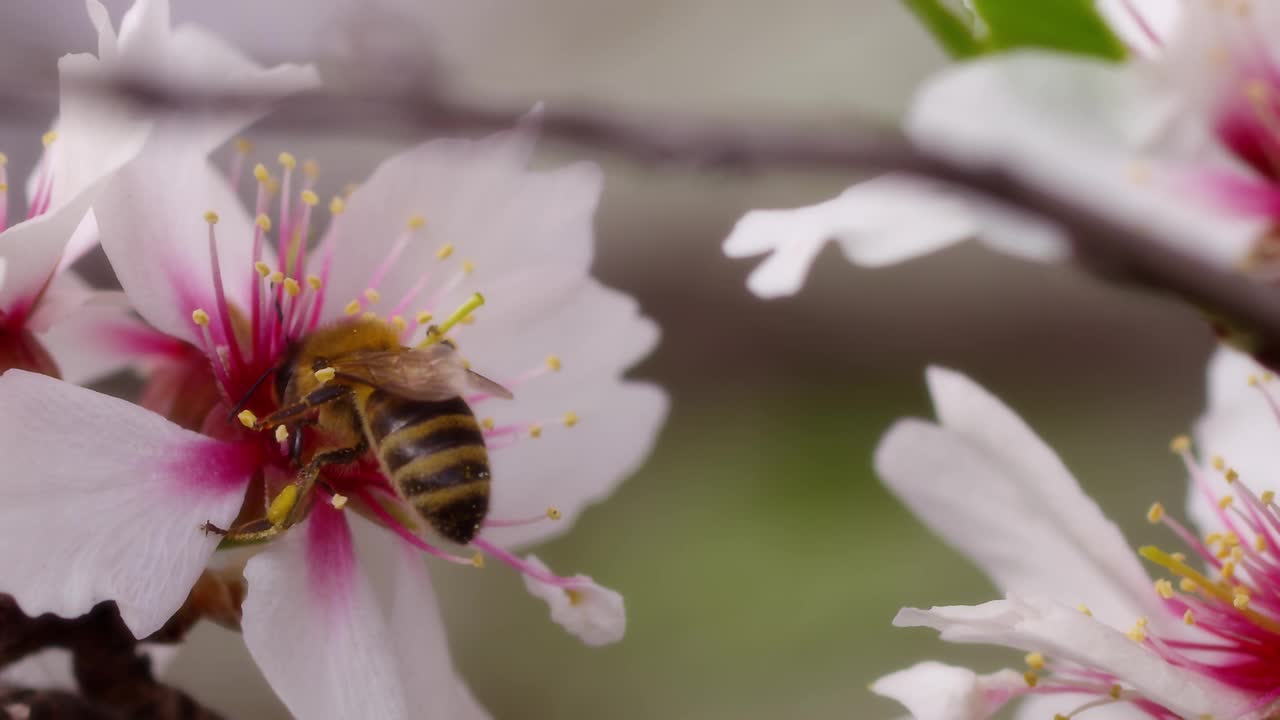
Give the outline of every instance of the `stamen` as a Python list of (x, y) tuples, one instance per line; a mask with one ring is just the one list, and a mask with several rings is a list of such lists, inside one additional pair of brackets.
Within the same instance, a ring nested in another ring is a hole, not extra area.
[(297, 502), (299, 497), (299, 486), (291, 484), (284, 487), (278, 495), (272, 500), (267, 513), (267, 518), (275, 528), (282, 525)]
[(525, 575), (545, 584), (564, 589), (581, 587), (585, 584), (580, 578), (572, 577), (568, 578), (558, 576), (542, 570), (527, 563), (506, 550), (489, 542), (481, 537), (474, 537), (471, 544), (480, 550), (515, 569)]
[(487, 528), (492, 527), (508, 527), (525, 526), (539, 523), (548, 520), (559, 520), (562, 516), (559, 510), (554, 507), (549, 507), (544, 513), (534, 516), (511, 520), (486, 519), (483, 525)]
[(353, 493), (358, 496), (364, 506), (371, 510), (383, 524), (411, 545), (434, 557), (459, 565), (470, 565), (478, 568), (483, 567), (483, 562), (478, 560), (474, 557), (462, 557), (448, 553), (427, 543), (406, 527), (363, 486), (358, 486), (353, 489)]
[(474, 294), (465, 302), (439, 326), (429, 331), (418, 347), (425, 347), (438, 342), (456, 325), (463, 320), (484, 303), (484, 298), (479, 292)]
[(280, 425), (276, 427), (275, 436), (277, 442), (283, 443), (287, 441), (289, 435), (289, 431), (285, 425)]
[(336, 369), (332, 367), (327, 367), (314, 371), (314, 376), (319, 383), (323, 384), (333, 380), (336, 375)]
[(340, 510), (344, 509), (348, 502), (348, 497), (341, 494), (335, 493), (332, 497), (330, 501), (331, 504), (335, 509)]
[(239, 420), (246, 428), (253, 429), (257, 423), (257, 416), (252, 411), (245, 409), (236, 416)]

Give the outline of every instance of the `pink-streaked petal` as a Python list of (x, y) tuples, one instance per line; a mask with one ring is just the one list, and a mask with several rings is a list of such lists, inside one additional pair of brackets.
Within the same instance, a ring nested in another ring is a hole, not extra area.
[[(601, 646), (616, 643), (624, 637), (626, 628), (626, 615), (623, 597), (617, 592), (599, 585), (586, 576), (575, 576), (577, 583), (570, 589), (542, 582), (526, 574), (523, 578), (526, 588), (530, 593), (546, 602), (550, 610), (551, 619), (588, 646)], [(531, 555), (524, 558), (530, 566), (543, 573), (550, 574), (550, 569), (536, 556)]]
[(1159, 613), (1159, 605), (1139, 561), (1116, 526), (1107, 519), (1049, 447), (1009, 408), (968, 378), (948, 370), (932, 367), (927, 375), (941, 425), (910, 419), (900, 421), (886, 434), (875, 454), (876, 467), (887, 487), (933, 530), (972, 559), (1002, 591), (1041, 594), (1088, 605), (1101, 619), (1121, 627), (1138, 615)]
[(83, 386), (126, 369), (143, 367), (155, 362), (179, 357), (187, 347), (182, 342), (155, 330), (135, 316), (127, 304), (114, 300), (123, 297), (122, 293), (104, 293), (98, 299), (92, 300), (41, 335), (40, 341), (58, 363), (62, 380)]
[(139, 638), (157, 630), (182, 603), (220, 539), (201, 530), (206, 521), (225, 527), (237, 514), (255, 461), (240, 449), (182, 429), (130, 403), (40, 375), (14, 370), (0, 376), (0, 456), (4, 457), (5, 480), (0, 486), (0, 527), (23, 543), (0, 544), (0, 591), (11, 593), (28, 614), (47, 612), (70, 617), (83, 614), (100, 601), (115, 600), (127, 625)]
[(913, 720), (986, 720), (1013, 697), (1028, 689), (1022, 673), (1006, 670), (981, 676), (968, 669), (932, 661), (926, 661), (877, 679), (871, 686), (872, 692), (899, 702), (910, 712)]
[(1170, 665), (1154, 652), (1130, 639), (1126, 634), (1072, 608), (1039, 598), (1011, 596), (1007, 599), (971, 606), (936, 607), (929, 610), (904, 608), (893, 621), (899, 627), (931, 627), (939, 631), (942, 639), (950, 642), (988, 644), (1041, 653), (1055, 661), (1072, 662), (1112, 675), (1150, 699), (1186, 717), (1218, 716), (1235, 717), (1250, 705), (1251, 696), (1192, 672)]
[(1103, 16), (1108, 20), (1114, 30), (1129, 47), (1146, 56), (1158, 56), (1174, 33), (1184, 0), (1099, 0), (1098, 7)]
[[(337, 316), (348, 302), (362, 294), (414, 215), (426, 220), (378, 287), (384, 303), (394, 304), (410, 290), (426, 272), (430, 274), (429, 286), (410, 307), (413, 312), (424, 306), (433, 293), (459, 271), (460, 263), (470, 259), (476, 268), (467, 285), (491, 294), (502, 276), (534, 267), (551, 267), (585, 277), (592, 254), (592, 219), (602, 182), (598, 167), (582, 164), (545, 172), (529, 171), (526, 166), (534, 138), (523, 128), (477, 141), (434, 140), (388, 159), (354, 192), (339, 223), (341, 230), (325, 305), (325, 317)], [(452, 258), (442, 262), (435, 257), (439, 247), (453, 245)], [(449, 312), (451, 299), (432, 311)]]
[(773, 252), (751, 275), (747, 287), (759, 297), (770, 298), (794, 294), (802, 285), (814, 258), (829, 240), (838, 240), (847, 259), (854, 264), (870, 267), (890, 265), (924, 255), (974, 236), (978, 232), (973, 213), (961, 202), (930, 183), (889, 175), (856, 184), (834, 199), (816, 205), (790, 210), (754, 210), (740, 219), (723, 245), (725, 254), (733, 258)]
[(42, 295), (40, 301), (26, 323), (26, 328), (34, 332), (45, 332), (53, 326), (67, 319), (88, 302), (114, 304), (127, 303), (122, 293), (106, 291), (97, 291), (75, 273), (61, 273), (54, 276)]
[(347, 518), (324, 502), (317, 502), (306, 521), (248, 561), (244, 572), (250, 588), (243, 606), (243, 634), (247, 647), (270, 685), (296, 718), (345, 720), (365, 717), (404, 720), (417, 716), (409, 714), (391, 631), (400, 632), (402, 628), (389, 629), (369, 581), (357, 563)]
[(205, 309), (213, 319), (208, 328), (219, 338), (222, 332), (213, 290), (206, 211), (217, 213), (218, 250), (228, 301), (242, 309), (248, 308), (252, 279), (252, 221), (228, 185), (223, 174), (211, 166), (203, 154), (184, 146), (155, 141), (113, 179), (94, 204), (102, 244), (123, 287), (139, 313), (155, 328), (196, 345), (202, 344), (191, 314), (197, 308)]

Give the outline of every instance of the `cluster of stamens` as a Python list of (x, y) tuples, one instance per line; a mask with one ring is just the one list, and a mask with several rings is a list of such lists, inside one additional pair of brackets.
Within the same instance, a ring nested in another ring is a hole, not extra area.
[[(217, 214), (206, 213), (215, 313), (199, 307), (191, 315), (227, 404), (244, 406), (244, 399), (254, 394), (263, 375), (278, 363), (289, 345), (319, 326), (335, 250), (341, 238), (346, 196), (333, 197), (328, 204), (331, 224), (315, 250), (308, 249), (314, 210), (320, 202), (313, 188), (319, 173), (313, 163), (303, 164), (303, 182), (295, 203), (289, 198), (297, 164), (293, 156), (282, 152), (278, 159), (282, 172), (277, 179), (260, 163), (251, 171), (258, 184), (252, 255), (254, 281), (248, 317), (228, 303), (218, 258)], [(421, 332), (419, 348), (446, 341), (456, 348), (459, 329), (474, 322), (474, 312), (484, 304), (484, 297), (476, 292), (439, 322), (433, 308), (471, 276), (475, 267), (466, 260), (435, 284), (431, 267), (381, 316), (376, 311), (384, 302), (379, 286), (412, 242), (422, 242), (427, 220), (414, 214), (369, 279), (364, 292), (345, 306), (344, 315), (382, 319), (397, 330), (404, 345)], [(355, 500), (407, 542), (433, 556), (455, 563), (483, 566), (483, 552), (540, 581), (573, 591), (580, 580), (548, 574), (479, 536), (471, 541), (478, 551), (472, 558), (450, 554), (424, 541), (415, 529), (422, 525), (399, 504), (393, 488), (374, 463), (364, 462), (354, 471), (344, 472), (340, 481), (319, 484), (314, 492), (335, 508), (342, 509)], [(574, 427), (580, 422), (576, 412), (567, 412), (563, 416), (526, 422), (500, 423), (487, 416), (480, 424), (490, 450), (501, 450), (525, 438), (539, 439), (550, 426)], [(299, 499), (296, 485), (287, 485), (266, 503), (265, 516), (274, 526), (282, 522)], [(551, 354), (544, 362), (499, 383), (512, 390), (562, 368), (561, 358)], [(531, 518), (486, 519), (485, 527), (509, 527), (560, 519), (561, 511), (553, 507)], [(278, 465), (287, 469), (289, 429), (281, 424), (270, 435)], [(236, 185), (251, 147), (239, 141), (230, 171)], [(238, 412), (238, 420), (250, 431), (260, 427), (259, 414), (246, 407)], [(434, 252), (437, 263), (443, 265), (456, 255), (453, 244), (443, 244)], [(277, 268), (264, 261), (264, 249), (275, 231)], [(315, 379), (323, 384), (335, 378), (334, 368), (315, 369)], [(472, 408), (492, 399), (479, 393), (465, 398)], [(424, 309), (410, 315), (407, 310), (430, 290)], [(277, 222), (269, 216), (270, 200), (279, 194)], [(318, 268), (313, 275), (307, 272), (310, 263)]]

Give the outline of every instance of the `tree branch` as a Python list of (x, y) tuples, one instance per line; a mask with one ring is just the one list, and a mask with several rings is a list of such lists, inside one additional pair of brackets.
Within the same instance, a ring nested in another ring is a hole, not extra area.
[[(1052, 221), (1066, 232), (1087, 269), (1107, 280), (1175, 294), (1207, 311), (1219, 326), (1248, 339), (1257, 358), (1274, 367), (1280, 365), (1280, 295), (1267, 286), (1244, 279), (1239, 273), (1212, 267), (1164, 237), (1152, 236), (1147, 230), (1104, 215), (1049, 188), (1035, 185), (994, 162), (986, 166), (973, 165), (912, 144), (899, 134), (856, 127), (848, 132), (733, 125), (682, 118), (641, 117), (594, 108), (545, 108), (534, 119), (543, 137), (618, 154), (642, 163), (676, 165), (703, 170), (758, 172), (787, 168), (845, 173), (898, 172), (939, 181)], [(417, 136), (425, 132), (478, 133), (502, 130), (530, 120), (523, 109), (486, 107), (467, 101), (435, 84), (411, 92), (378, 94), (307, 93), (287, 99), (264, 124), (277, 129), (346, 132), (361, 130)], [(271, 98), (261, 95), (166, 86), (137, 77), (125, 77), (109, 83), (85, 83), (75, 89), (104, 95), (159, 113), (216, 113), (271, 105)]]

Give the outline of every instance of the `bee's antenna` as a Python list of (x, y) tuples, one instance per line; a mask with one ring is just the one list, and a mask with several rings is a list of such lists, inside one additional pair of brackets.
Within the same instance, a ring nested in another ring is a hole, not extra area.
[(268, 367), (255, 381), (243, 396), (232, 409), (226, 418), (228, 422), (235, 420), (237, 416), (245, 407), (253, 395), (267, 378), (277, 368), (273, 367)]

